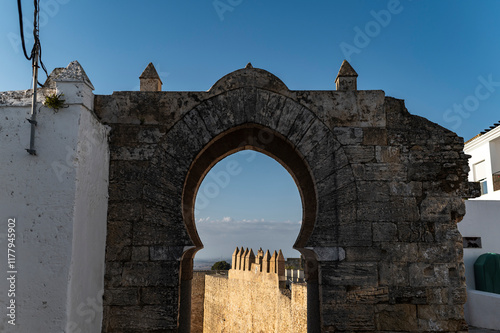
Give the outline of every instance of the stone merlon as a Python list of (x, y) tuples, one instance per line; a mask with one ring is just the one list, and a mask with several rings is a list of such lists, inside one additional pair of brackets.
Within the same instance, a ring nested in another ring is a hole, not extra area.
[(358, 74), (356, 72), (346, 59), (344, 60), (341, 66), (335, 81), (337, 90), (342, 91), (357, 90), (357, 78)]
[(161, 91), (162, 82), (153, 64), (149, 63), (146, 68), (140, 76), (140, 91)]

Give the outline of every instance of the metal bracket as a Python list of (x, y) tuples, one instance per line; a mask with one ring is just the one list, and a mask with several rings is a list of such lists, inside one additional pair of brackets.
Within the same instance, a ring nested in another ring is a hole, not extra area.
[(30, 124), (34, 124), (36, 126), (37, 125), (37, 121), (35, 120), (31, 120), (33, 119), (26, 118), (26, 119)]

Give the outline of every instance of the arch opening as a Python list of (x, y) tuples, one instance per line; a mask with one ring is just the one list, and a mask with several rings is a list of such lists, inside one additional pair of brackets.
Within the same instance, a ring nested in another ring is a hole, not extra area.
[(196, 261), (225, 260), (229, 263), (236, 246), (241, 246), (251, 248), (255, 251), (261, 247), (265, 250), (282, 249), (285, 257), (297, 257), (301, 254), (293, 249), (293, 244), (298, 236), (302, 219), (302, 203), (298, 189), (290, 174), (274, 159), (264, 154), (251, 150), (244, 150), (228, 156), (216, 164), (205, 177), (200, 186), (196, 197), (195, 208), (195, 221), (198, 233), (203, 244), (203, 249), (196, 253)]
[(306, 260), (305, 269), (305, 275), (308, 286), (307, 299), (308, 331), (314, 331), (315, 327), (319, 327), (318, 266), (312, 251), (305, 249), (305, 245), (314, 228), (317, 206), (316, 191), (309, 167), (304, 159), (288, 140), (275, 131), (257, 124), (245, 124), (225, 132), (219, 135), (206, 145), (194, 160), (188, 172), (184, 185), (182, 198), (183, 218), (189, 235), (194, 245), (184, 253), (181, 263), (181, 293), (179, 308), (179, 332), (190, 332), (191, 308), (191, 283), (193, 276), (193, 260), (196, 253), (204, 247), (196, 228), (195, 211), (196, 197), (202, 181), (213, 166), (229, 155), (245, 150), (253, 150), (265, 154), (280, 163), (292, 177), (298, 190), (302, 204), (302, 218), (300, 230), (293, 247), (303, 255)]

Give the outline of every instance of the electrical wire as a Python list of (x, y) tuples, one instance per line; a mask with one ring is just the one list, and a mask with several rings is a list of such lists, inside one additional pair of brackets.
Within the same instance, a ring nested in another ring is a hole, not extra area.
[[(35, 66), (35, 60), (38, 51), (39, 62), (42, 68), (47, 76), (48, 78), (48, 73), (46, 68), (42, 60), (42, 50), (40, 41), (39, 36), (39, 24), (40, 4), (40, 0), (34, 0), (34, 13), (33, 30), (34, 44), (29, 57), (26, 48), (24, 35), (23, 18), (21, 0), (17, 0), (19, 18), (20, 30), (23, 52), (27, 60), (32, 60), (32, 66)], [(40, 82), (36, 82), (41, 86), (43, 86)]]

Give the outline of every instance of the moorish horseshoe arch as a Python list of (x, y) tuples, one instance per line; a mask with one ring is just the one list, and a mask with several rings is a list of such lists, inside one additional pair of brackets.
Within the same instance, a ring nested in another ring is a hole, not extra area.
[(189, 332), (189, 307), (192, 258), (201, 245), (192, 216), (196, 191), (204, 176), (214, 164), (225, 156), (242, 149), (254, 149), (274, 157), (289, 171), (298, 186), (303, 203), (303, 226), (295, 245), (307, 258), (309, 305), (319, 311), (308, 311), (309, 332), (360, 331), (439, 331), (458, 332), (466, 329), (463, 313), (465, 294), (460, 237), (456, 224), (464, 214), (462, 198), (474, 196), (474, 189), (467, 181), (467, 157), (462, 153), (463, 140), (444, 128), (407, 112), (402, 101), (388, 97), (381, 91), (356, 91), (356, 72), (344, 62), (337, 78), (337, 91), (291, 91), (277, 77), (266, 71), (249, 67), (226, 75), (207, 92), (119, 92), (109, 96), (96, 96), (95, 109), (101, 120), (112, 127), (109, 201), (104, 306), (103, 332)]
[[(308, 322), (311, 332), (318, 331), (320, 324), (318, 276), (319, 268), (313, 248), (318, 246), (314, 240), (309, 244), (317, 218), (329, 216), (329, 229), (335, 229), (337, 215), (331, 213), (337, 202), (351, 202), (355, 208), (355, 191), (336, 192), (338, 184), (348, 186), (354, 179), (347, 163), (343, 164), (339, 161), (348, 161), (340, 145), (331, 132), (313, 113), (289, 98), (273, 93), (252, 89), (243, 88), (205, 101), (187, 113), (172, 129), (172, 133), (177, 133), (177, 126), (188, 125), (190, 130), (196, 133), (205, 133), (207, 142), (195, 157), (190, 157), (189, 169), (184, 181), (181, 204), (184, 223), (193, 245), (183, 253), (181, 263), (181, 282), (179, 302), (179, 331), (189, 332), (192, 270), (192, 264), (195, 253), (203, 247), (196, 230), (194, 219), (194, 204), (198, 187), (212, 166), (225, 157), (240, 150), (252, 149), (268, 155), (275, 159), (287, 169), (295, 181), (300, 192), (303, 205), (303, 223), (294, 247), (307, 257), (308, 303)], [(253, 96), (256, 104), (261, 100), (261, 114), (270, 115), (271, 120), (255, 117), (258, 111), (239, 101), (242, 96)], [(199, 121), (208, 117), (214, 121), (226, 119), (216, 132), (208, 133), (206, 122)], [(172, 154), (171, 160), (180, 161), (186, 152), (180, 150), (179, 154)], [(157, 174), (160, 178), (148, 178), (151, 184), (160, 183), (162, 175), (148, 171), (150, 175)], [(344, 168), (343, 176), (348, 180), (338, 181), (336, 170)], [(180, 143), (176, 140), (176, 145), (186, 147), (188, 142)], [(168, 148), (168, 134), (162, 145)], [(228, 104), (237, 106), (231, 109), (224, 106)], [(168, 210), (174, 210), (177, 204), (173, 204)], [(280, 114), (281, 108), (289, 114)], [(327, 172), (319, 166), (327, 166)], [(277, 104), (265, 102), (276, 100)], [(237, 116), (246, 116), (238, 120)], [(325, 147), (324, 142), (331, 143)], [(324, 199), (318, 201), (318, 196)], [(311, 170), (310, 165), (316, 166)], [(246, 108), (241, 110), (238, 106)]]

